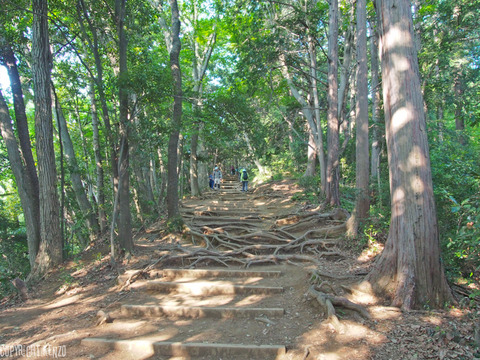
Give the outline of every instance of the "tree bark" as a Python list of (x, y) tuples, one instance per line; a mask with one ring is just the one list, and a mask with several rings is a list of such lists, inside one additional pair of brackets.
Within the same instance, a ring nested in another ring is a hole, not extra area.
[(436, 308), (442, 307), (453, 299), (446, 279), (441, 261), (438, 228), (434, 199), (423, 100), (421, 90), (417, 55), (415, 47), (410, 0), (377, 0), (376, 5), (380, 27), (381, 57), (387, 143), (390, 177), (391, 207), (391, 220), (388, 238), (383, 252), (366, 278), (377, 292), (391, 296), (392, 304), (407, 310), (427, 305)]
[(333, 206), (340, 206), (339, 189), (339, 130), (338, 107), (338, 23), (338, 0), (331, 0), (329, 11), (329, 27), (328, 50), (328, 90), (327, 97), (328, 101), (327, 124), (327, 147), (328, 155), (327, 160), (326, 183), (326, 202)]
[(48, 9), (46, 0), (33, 0), (32, 7), (34, 16), (32, 30), (33, 37), (32, 48), (32, 70), (34, 85), (35, 119), (36, 146), (37, 152), (40, 208), (40, 227), (41, 241), (33, 272), (34, 276), (41, 275), (50, 268), (61, 263), (63, 259), (62, 246), (62, 239), (60, 233), (59, 210), (59, 203), (56, 185), (57, 185), (54, 148), (53, 143), (53, 135), (51, 87), (50, 86), (52, 61), (49, 45), (48, 24), (47, 18)]
[(179, 217), (179, 204), (178, 185), (179, 175), (177, 169), (177, 164), (178, 160), (177, 151), (178, 143), (182, 121), (182, 80), (179, 59), (181, 47), (180, 36), (180, 23), (178, 5), (176, 0), (170, 0), (172, 15), (171, 34), (172, 44), (170, 54), (170, 65), (173, 79), (174, 99), (171, 131), (168, 146), (168, 173), (167, 196), (167, 207), (168, 219), (172, 220)]
[(90, 94), (92, 121), (93, 144), (95, 161), (96, 175), (96, 199), (98, 208), (97, 210), (101, 234), (106, 233), (107, 221), (105, 209), (104, 175), (101, 152), (99, 128), (98, 116), (96, 104), (94, 83), (91, 81), (90, 88)]
[(381, 206), (382, 193), (381, 192), (380, 164), (380, 156), (382, 145), (383, 134), (380, 125), (380, 90), (379, 75), (378, 52), (378, 32), (375, 26), (370, 23), (371, 41), (370, 45), (371, 53), (371, 89), (372, 109), (373, 139), (371, 147), (371, 177), (377, 181), (377, 187), (378, 197)]
[(307, 155), (307, 165), (306, 170), (304, 174), (304, 176), (315, 176), (316, 164), (316, 146), (313, 133), (310, 129), (310, 127), (307, 121), (308, 134)]
[(357, 78), (356, 83), (357, 87), (356, 94), (356, 188), (356, 202), (354, 210), (347, 224), (348, 234), (353, 237), (357, 236), (359, 226), (368, 216), (370, 204), (369, 196), (368, 192), (369, 188), (369, 139), (368, 135), (369, 131), (368, 112), (368, 89), (367, 78), (368, 74), (367, 59), (366, 11), (366, 0), (357, 0)]
[(127, 39), (124, 25), (125, 15), (126, 0), (115, 0), (115, 12), (119, 42), (119, 72), (118, 76), (120, 80), (119, 93), (119, 99), (120, 113), (119, 120), (120, 124), (121, 150), (123, 153), (119, 165), (118, 208), (119, 212), (118, 217), (118, 239), (121, 249), (128, 253), (133, 252), (133, 240), (131, 223), (130, 200), (130, 185), (129, 162), (129, 130), (128, 107), (128, 93), (124, 83), (127, 76)]

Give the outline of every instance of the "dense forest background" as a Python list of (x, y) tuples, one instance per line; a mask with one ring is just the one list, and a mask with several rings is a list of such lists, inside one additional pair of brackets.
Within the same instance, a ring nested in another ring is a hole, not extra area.
[[(98, 239), (112, 241), (112, 257), (122, 256), (133, 249), (133, 234), (159, 218), (166, 218), (171, 231), (179, 230), (178, 200), (185, 196), (197, 196), (208, 189), (208, 174), (216, 163), (227, 173), (232, 165), (247, 168), (257, 183), (294, 177), (305, 190), (296, 200), (345, 208), (350, 213), (357, 211), (359, 195), (368, 200), (367, 212), (354, 227), (348, 239), (354, 248), (385, 242), (390, 224), (391, 200), (389, 175), (397, 164), (388, 162), (379, 53), (378, 14), (372, 1), (365, 3), (365, 20), (360, 21), (357, 1), (339, 0), (336, 14), (332, 1), (260, 1), (191, 0), (166, 2), (159, 0), (48, 1), (2, 0), (0, 19), (0, 60), (3, 85), (0, 95), (1, 136), (0, 153), (0, 296), (12, 290), (10, 280), (36, 272), (40, 274), (66, 258), (73, 258)], [(475, 281), (480, 267), (480, 1), (418, 0), (411, 3), (413, 26), (430, 153), (430, 160), (443, 261), (450, 280)], [(368, 158), (359, 158), (358, 141), (366, 135)], [(362, 111), (367, 111), (366, 133), (359, 132)], [(366, 171), (366, 188), (358, 179), (361, 170)], [(365, 88), (360, 82), (365, 71)], [(37, 216), (47, 207), (48, 214)]]

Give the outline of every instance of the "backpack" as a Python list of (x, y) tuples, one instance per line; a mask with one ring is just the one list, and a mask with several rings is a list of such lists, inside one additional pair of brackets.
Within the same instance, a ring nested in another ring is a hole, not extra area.
[(244, 181), (248, 180), (248, 175), (246, 171), (247, 170), (243, 170), (242, 176), (242, 180)]

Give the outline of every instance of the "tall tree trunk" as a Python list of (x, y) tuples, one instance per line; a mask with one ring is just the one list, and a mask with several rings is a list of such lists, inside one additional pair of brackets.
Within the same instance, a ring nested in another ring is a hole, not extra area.
[(463, 111), (464, 113), (464, 102), (463, 98), (464, 92), (464, 87), (461, 68), (457, 68), (455, 72), (454, 79), (454, 90), (455, 98), (454, 102), (455, 108), (455, 128), (459, 136), (459, 140), (460, 144), (465, 145), (466, 141), (464, 136), (465, 125)]
[(98, 216), (101, 234), (106, 232), (107, 221), (105, 209), (104, 176), (100, 144), (100, 140), (98, 116), (95, 97), (95, 90), (93, 82), (90, 83), (90, 94), (92, 121), (93, 143), (94, 153), (96, 168), (96, 197), (98, 209)]
[(76, 157), (75, 152), (71, 138), (67, 128), (67, 124), (58, 98), (55, 95), (55, 102), (56, 112), (58, 119), (59, 131), (61, 135), (61, 139), (65, 156), (70, 174), (70, 178), (75, 197), (82, 213), (85, 217), (90, 234), (91, 240), (93, 240), (98, 233), (99, 228), (97, 218), (89, 200), (88, 199), (85, 188), (83, 186), (78, 163)]
[(380, 157), (382, 145), (382, 140), (383, 136), (380, 125), (380, 88), (379, 75), (378, 52), (378, 32), (375, 26), (370, 22), (371, 43), (370, 41), (371, 57), (371, 89), (372, 109), (373, 139), (371, 149), (371, 177), (377, 181), (377, 194), (381, 204), (382, 195), (381, 192), (380, 165)]
[(35, 195), (38, 197), (38, 193), (36, 195), (31, 183), (28, 178), (28, 170), (23, 166), (21, 155), (19, 151), (12, 124), (12, 120), (9, 113), (8, 108), (0, 88), (0, 127), (1, 135), (5, 143), (11, 168), (15, 178), (25, 220), (29, 253), (29, 257), (31, 268), (35, 267), (34, 266), (40, 240), (40, 230), (38, 209), (34, 203)]
[(355, 36), (354, 29), (355, 25), (355, 21), (353, 21), (355, 10), (354, 2), (352, 1), (348, 4), (351, 8), (349, 16), (349, 25), (345, 33), (345, 42), (343, 52), (343, 62), (340, 71), (340, 80), (338, 90), (338, 118), (339, 124), (343, 124), (346, 119), (346, 107), (348, 90), (350, 86), (350, 78), (353, 71), (351, 71), (355, 68), (351, 66), (352, 58), (354, 57), (352, 53), (352, 49), (354, 44)]
[[(321, 124), (320, 107), (320, 102), (318, 92), (317, 69), (317, 62), (316, 41), (309, 32), (308, 39), (308, 44), (310, 63), (311, 85), (311, 90), (314, 106), (314, 111), (313, 111), (316, 127), (316, 131), (309, 126), (310, 133), (312, 134), (311, 139), (309, 136), (309, 143), (312, 139), (315, 144), (314, 149), (319, 162), (320, 168), (321, 187), (323, 192), (325, 190), (326, 176), (325, 156), (323, 146), (323, 133)], [(309, 150), (310, 152), (310, 145)]]
[(453, 299), (445, 276), (440, 254), (439, 237), (433, 190), (422, 93), (421, 92), (417, 54), (415, 48), (410, 0), (377, 0), (376, 4), (380, 26), (381, 57), (387, 143), (390, 177), (391, 209), (391, 219), (389, 233), (385, 248), (372, 270), (366, 278), (377, 292), (391, 296), (393, 305), (406, 309), (421, 308), (424, 304), (436, 308), (442, 307)]
[[(319, 161), (321, 178), (327, 173), (321, 169), (325, 169), (325, 156), (323, 148), (323, 135), (321, 125), (319, 107), (319, 103), (317, 100), (317, 109), (313, 109), (302, 96), (293, 82), (293, 78), (289, 71), (286, 60), (286, 56), (282, 53), (279, 57), (279, 61), (281, 65), (281, 70), (284, 77), (287, 81), (291, 93), (297, 101), (302, 107), (302, 113), (308, 123), (307, 128), (312, 134), (315, 141), (315, 147), (317, 151), (317, 157)], [(315, 57), (310, 51), (310, 65), (317, 63), (311, 59)], [(322, 179), (322, 190), (325, 183)], [(314, 68), (317, 65), (313, 65)]]
[(172, 128), (168, 145), (168, 173), (167, 196), (167, 207), (168, 219), (172, 220), (180, 216), (179, 211), (178, 179), (177, 164), (177, 150), (182, 120), (182, 80), (179, 59), (181, 47), (180, 36), (180, 23), (178, 5), (176, 0), (170, 0), (172, 15), (171, 37), (172, 43), (170, 54), (170, 65), (173, 79), (174, 95), (174, 101), (172, 119)]
[(198, 151), (199, 129), (200, 129), (199, 125), (194, 125), (194, 133), (191, 137), (190, 154), (190, 180), (191, 196), (197, 196), (201, 193), (198, 178), (199, 173), (198, 170)]
[(56, 185), (57, 185), (54, 148), (53, 143), (52, 103), (50, 86), (52, 59), (49, 46), (48, 23), (48, 9), (46, 0), (33, 0), (32, 4), (33, 14), (33, 21), (32, 32), (33, 36), (32, 49), (32, 69), (34, 84), (35, 114), (35, 124), (38, 170), (40, 207), (40, 228), (41, 240), (33, 275), (41, 275), (51, 267), (61, 263), (63, 259), (62, 246), (62, 240), (60, 232), (59, 209), (59, 203)]
[(326, 178), (326, 200), (330, 205), (335, 206), (340, 205), (339, 190), (339, 131), (338, 108), (338, 29), (338, 0), (331, 0), (329, 11), (329, 29), (328, 52), (328, 90), (327, 97), (328, 101), (327, 124), (327, 148), (328, 152)]
[[(192, 104), (193, 114), (200, 110), (203, 104), (202, 98), (203, 94), (203, 88), (202, 83), (212, 54), (216, 41), (216, 31), (214, 31), (203, 54), (197, 39), (197, 31), (198, 22), (197, 5), (195, 1), (192, 1), (193, 9), (193, 16), (192, 23), (194, 30), (193, 35), (191, 40), (194, 51), (193, 72), (193, 78), (194, 84), (193, 93), (196, 98)], [(196, 196), (200, 194), (202, 188), (200, 179), (208, 175), (198, 171), (205, 169), (205, 165), (201, 166), (199, 159), (199, 155), (203, 155), (204, 151), (201, 131), (203, 127), (200, 122), (195, 122), (193, 132), (191, 139), (190, 158), (190, 177), (191, 195)]]
[(22, 159), (27, 171), (25, 181), (29, 183), (28, 188), (31, 189), (28, 202), (31, 209), (28, 209), (32, 216), (30, 222), (27, 226), (27, 235), (29, 247), (29, 258), (31, 267), (33, 268), (40, 242), (40, 226), (39, 189), (37, 172), (32, 152), (32, 148), (29, 131), (21, 82), (14, 53), (11, 47), (0, 32), (0, 61), (7, 69), (10, 81), (13, 96), (16, 127), (20, 145)]
[[(119, 184), (118, 191), (119, 195), (118, 234), (119, 246), (128, 253), (131, 253), (133, 249), (133, 241), (131, 223), (130, 200), (130, 186), (129, 163), (129, 130), (128, 107), (128, 93), (125, 85), (121, 82), (119, 90), (119, 97), (120, 115), (119, 119), (120, 127), (120, 134), (123, 154), (119, 166)], [(127, 73), (127, 41), (124, 24), (125, 15), (126, 0), (115, 0), (115, 11), (119, 41), (119, 79), (126, 79)]]
[(357, 88), (356, 93), (357, 97), (356, 110), (356, 202), (354, 211), (348, 222), (348, 232), (350, 236), (356, 237), (359, 225), (367, 218), (369, 211), (370, 204), (368, 191), (369, 189), (369, 164), (368, 109), (368, 91), (367, 78), (368, 74), (367, 59), (366, 11), (366, 0), (357, 0), (357, 78), (356, 82)]

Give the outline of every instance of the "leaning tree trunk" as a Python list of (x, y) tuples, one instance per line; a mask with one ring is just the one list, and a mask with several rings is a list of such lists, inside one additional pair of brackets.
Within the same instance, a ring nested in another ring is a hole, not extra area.
[(366, 9), (366, 0), (357, 0), (357, 79), (356, 83), (357, 87), (356, 94), (356, 191), (356, 202), (354, 210), (347, 223), (348, 231), (349, 235), (353, 237), (357, 236), (359, 225), (367, 218), (369, 211), (370, 203), (368, 191), (369, 187), (369, 139), (368, 135), (369, 131), (368, 116), (368, 93), (367, 78), (368, 74), (367, 59)]
[(25, 177), (26, 186), (30, 189), (28, 197), (28, 203), (29, 209), (23, 209), (24, 213), (29, 212), (32, 217), (28, 221), (31, 223), (27, 224), (26, 223), (30, 265), (33, 267), (40, 243), (39, 192), (38, 178), (35, 163), (33, 156), (29, 130), (21, 82), (14, 53), (9, 43), (0, 35), (0, 56), (1, 62), (7, 69), (10, 81), (13, 98), (14, 106), (16, 128), (20, 145), (20, 154), (27, 170)]
[(327, 160), (326, 183), (326, 200), (330, 205), (335, 206), (340, 205), (339, 190), (339, 130), (338, 107), (338, 13), (338, 0), (330, 0), (329, 19), (328, 59), (328, 90), (327, 97), (328, 101), (327, 124), (327, 149), (328, 153)]
[(36, 264), (32, 274), (34, 276), (41, 275), (51, 267), (59, 264), (63, 260), (62, 245), (59, 216), (59, 201), (57, 191), (57, 183), (53, 134), (51, 90), (50, 84), (52, 60), (49, 46), (48, 25), (48, 9), (46, 0), (33, 0), (32, 6), (33, 12), (32, 71), (34, 83), (35, 118), (35, 131), (38, 167), (40, 211), (40, 229), (41, 241), (36, 260)]
[(65, 156), (70, 174), (70, 178), (75, 196), (80, 209), (87, 222), (90, 235), (90, 240), (94, 240), (98, 234), (99, 228), (98, 221), (94, 210), (87, 196), (80, 174), (80, 170), (71, 138), (67, 128), (67, 124), (58, 98), (55, 96), (55, 102), (56, 112), (58, 119), (57, 119)]
[(446, 280), (440, 256), (439, 236), (434, 199), (423, 101), (420, 84), (418, 62), (414, 41), (410, 1), (406, 0), (377, 0), (376, 4), (379, 18), (380, 32), (382, 73), (388, 157), (390, 174), (391, 208), (391, 223), (385, 248), (374, 268), (366, 278), (377, 292), (391, 296), (393, 305), (406, 309), (418, 308), (427, 304), (431, 307), (442, 307), (453, 298)]
[(37, 253), (40, 240), (40, 232), (38, 208), (34, 205), (35, 192), (30, 181), (28, 179), (28, 172), (24, 167), (21, 155), (19, 151), (12, 124), (12, 120), (9, 113), (8, 108), (0, 88), (0, 132), (6, 146), (10, 165), (15, 178), (15, 182), (17, 186), (25, 221), (27, 236), (30, 265), (32, 269), (35, 264), (35, 258)]
[(179, 58), (181, 47), (180, 36), (180, 23), (178, 5), (176, 0), (170, 0), (172, 12), (172, 44), (170, 54), (170, 65), (173, 79), (174, 91), (174, 101), (172, 119), (172, 128), (168, 145), (168, 173), (167, 196), (167, 207), (168, 219), (172, 220), (179, 217), (179, 204), (178, 185), (179, 175), (177, 169), (177, 161), (178, 159), (177, 150), (182, 118), (182, 85), (181, 72)]

